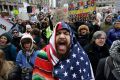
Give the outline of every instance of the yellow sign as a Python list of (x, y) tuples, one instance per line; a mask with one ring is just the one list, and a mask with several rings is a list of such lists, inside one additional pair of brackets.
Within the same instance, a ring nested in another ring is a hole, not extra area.
[(85, 9), (73, 10), (68, 12), (69, 14), (70, 16), (70, 14), (74, 14), (87, 13), (93, 11), (97, 8), (95, 6), (93, 7), (89, 7)]
[(68, 11), (69, 19), (74, 21), (81, 20), (81, 19), (84, 20), (88, 20), (89, 18), (89, 14), (96, 14), (96, 5), (95, 0), (80, 0), (78, 1), (77, 0), (69, 2), (68, 7)]

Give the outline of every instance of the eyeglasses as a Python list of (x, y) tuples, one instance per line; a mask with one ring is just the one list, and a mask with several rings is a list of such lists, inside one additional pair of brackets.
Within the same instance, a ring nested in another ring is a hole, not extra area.
[(107, 38), (98, 38), (96, 39), (101, 39), (102, 40)]
[(19, 32), (13, 32), (14, 34)]

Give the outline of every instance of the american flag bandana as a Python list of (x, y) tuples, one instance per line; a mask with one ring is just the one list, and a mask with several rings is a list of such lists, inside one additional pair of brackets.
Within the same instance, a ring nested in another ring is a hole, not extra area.
[[(60, 80), (95, 80), (93, 74), (92, 68), (89, 60), (87, 55), (80, 45), (77, 41), (74, 34), (69, 25), (64, 22), (59, 22), (56, 26), (53, 32), (53, 34), (50, 39), (49, 55), (49, 59), (52, 63), (54, 67), (53, 69), (53, 73), (54, 77), (56, 77)], [(60, 29), (64, 29), (63, 28), (67, 29), (70, 33), (71, 41), (71, 45), (70, 49), (69, 54), (66, 58), (62, 59), (58, 59), (55, 47), (55, 43), (56, 31)]]

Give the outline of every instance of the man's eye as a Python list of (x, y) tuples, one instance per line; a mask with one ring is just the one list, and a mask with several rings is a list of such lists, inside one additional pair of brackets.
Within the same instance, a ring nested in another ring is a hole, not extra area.
[(70, 35), (70, 33), (68, 32), (63, 33), (66, 35)]
[(57, 32), (56, 35), (59, 35), (61, 33)]

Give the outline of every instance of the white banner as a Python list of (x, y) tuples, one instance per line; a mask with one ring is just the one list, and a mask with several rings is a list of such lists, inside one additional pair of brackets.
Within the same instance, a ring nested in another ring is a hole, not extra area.
[(9, 31), (12, 27), (13, 25), (4, 19), (0, 17), (0, 35), (4, 33)]

